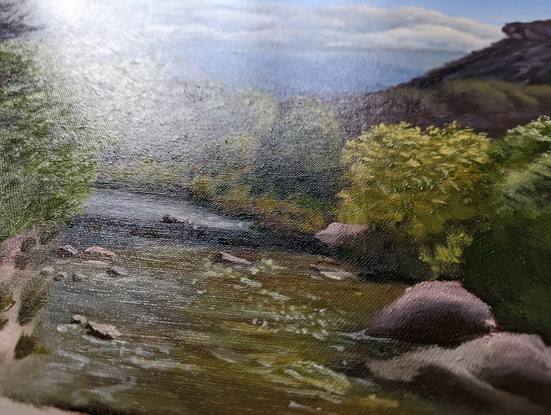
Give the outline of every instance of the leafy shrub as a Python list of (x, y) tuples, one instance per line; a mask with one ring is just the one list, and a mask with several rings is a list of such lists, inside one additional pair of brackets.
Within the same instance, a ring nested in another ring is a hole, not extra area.
[[(430, 127), (425, 130), (404, 123), (394, 125), (379, 125), (365, 132), (356, 140), (348, 141), (343, 151), (342, 162), (347, 168), (346, 178), (349, 184), (339, 195), (342, 201), (339, 211), (339, 219), (347, 223), (370, 224), (379, 226), (395, 234), (405, 233), (420, 245), (425, 245), (421, 257), (432, 265), (435, 272), (442, 272), (447, 268), (446, 262), (452, 265), (460, 261), (460, 252), (470, 240), (464, 229), (476, 223), (476, 219), (485, 216), (489, 210), (487, 196), (479, 190), (485, 182), (490, 161), (488, 154), (490, 143), (484, 134), (478, 134), (468, 128), (461, 128), (454, 123), (444, 128)], [(463, 235), (459, 239), (452, 234)]]
[(519, 126), (509, 131), (504, 138), (493, 142), (491, 153), (496, 163), (496, 170), (493, 175), (494, 180), (492, 188), (498, 206), (490, 223), (489, 230), (478, 236), (472, 246), (466, 249), (463, 277), (466, 286), (475, 292), (491, 305), (498, 320), (504, 329), (535, 332), (543, 336), (547, 341), (551, 341), (551, 260), (551, 174), (551, 119), (541, 118), (524, 126)]

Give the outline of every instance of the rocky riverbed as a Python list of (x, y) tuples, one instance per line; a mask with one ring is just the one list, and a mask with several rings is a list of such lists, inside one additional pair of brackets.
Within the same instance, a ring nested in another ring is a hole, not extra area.
[[(177, 227), (182, 224), (162, 222), (165, 214), (186, 218), (185, 226), (199, 228), (207, 234), (236, 229), (241, 239), (257, 233), (249, 223), (198, 210), (177, 199), (102, 191), (87, 203), (85, 214), (53, 245), (38, 245), (21, 257), (36, 255), (22, 270), (12, 266), (9, 271), (22, 278), (39, 278), (47, 289), (46, 301), (26, 325), (19, 319), (21, 298), (17, 297), (7, 326), (12, 335), (11, 352), (5, 354), (0, 378), (3, 394), (15, 399), (46, 404), (88, 413), (145, 414), (267, 414), (329, 414), (354, 413), (377, 414), (470, 414), (493, 413), (487, 402), (433, 400), (401, 381), (404, 376), (396, 371), (404, 363), (430, 360), (431, 346), (419, 346), (386, 338), (370, 337), (365, 332), (367, 321), (405, 293), (406, 285), (366, 283), (353, 270), (328, 258), (268, 244), (263, 246), (231, 245), (219, 240), (136, 234), (133, 230), (159, 223)], [(34, 339), (32, 353), (14, 359), (13, 349), (23, 334)]]

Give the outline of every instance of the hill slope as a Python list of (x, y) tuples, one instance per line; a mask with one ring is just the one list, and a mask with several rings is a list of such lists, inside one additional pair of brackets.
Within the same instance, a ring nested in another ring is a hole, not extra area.
[(381, 123), (393, 123), (404, 121), (421, 126), (442, 125), (457, 119), (461, 124), (472, 126), (475, 130), (487, 132), (491, 136), (500, 136), (508, 129), (520, 124), (526, 123), (541, 115), (551, 115), (551, 20), (528, 23), (510, 23), (502, 29), (508, 37), (484, 49), (474, 52), (441, 68), (430, 71), (425, 75), (385, 91), (334, 100), (328, 104), (338, 115), (350, 135), (356, 136), (370, 126)]

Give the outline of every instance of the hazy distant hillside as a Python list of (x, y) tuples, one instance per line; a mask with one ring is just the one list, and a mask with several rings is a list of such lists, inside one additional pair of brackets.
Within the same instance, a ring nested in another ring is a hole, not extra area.
[(354, 136), (372, 125), (405, 121), (422, 126), (434, 124), (441, 125), (456, 120), (463, 124), (488, 133), (492, 136), (498, 136), (514, 126), (528, 122), (541, 115), (551, 115), (551, 20), (528, 23), (511, 23), (502, 28), (508, 37), (483, 50), (474, 52), (467, 56), (389, 90), (335, 100), (329, 104), (342, 121), (347, 132)]

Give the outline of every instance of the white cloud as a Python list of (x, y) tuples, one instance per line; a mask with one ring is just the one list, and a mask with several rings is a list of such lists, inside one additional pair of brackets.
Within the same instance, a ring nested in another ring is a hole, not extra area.
[[(171, 19), (172, 27), (177, 20), (179, 28), (171, 34), (182, 39), (221, 42), (227, 42), (248, 47), (252, 45), (268, 47), (275, 45), (295, 49), (333, 49), (374, 50), (380, 49), (393, 50), (429, 50), (465, 53), (485, 46), (503, 37), (499, 27), (461, 18), (453, 18), (434, 11), (411, 7), (405, 7), (394, 10), (365, 6), (342, 6), (308, 9), (272, 3), (236, 6), (225, 5), (216, 7), (207, 7), (201, 2), (192, 2), (176, 10), (178, 14)], [(150, 31), (161, 31), (158, 22), (156, 26), (149, 26)]]
[(262, 48), (276, 47), (297, 50), (325, 50), (344, 49), (366, 51), (378, 50), (443, 51), (458, 54), (465, 53), (485, 46), (503, 37), (499, 27), (461, 18), (453, 18), (438, 12), (414, 7), (404, 7), (393, 10), (368, 6), (334, 6), (315, 9), (292, 6), (276, 3), (263, 3), (239, 4), (234, 0), (189, 0), (183, 1), (163, 0), (120, 0), (115, 3), (110, 0), (76, 0), (87, 7), (76, 7), (68, 0), (49, 0), (53, 3), (57, 2), (57, 9), (65, 10), (64, 17), (83, 33), (120, 30), (120, 37), (138, 39), (145, 35), (154, 42), (158, 40), (173, 40), (185, 42), (217, 42), (245, 48), (257, 47)]

